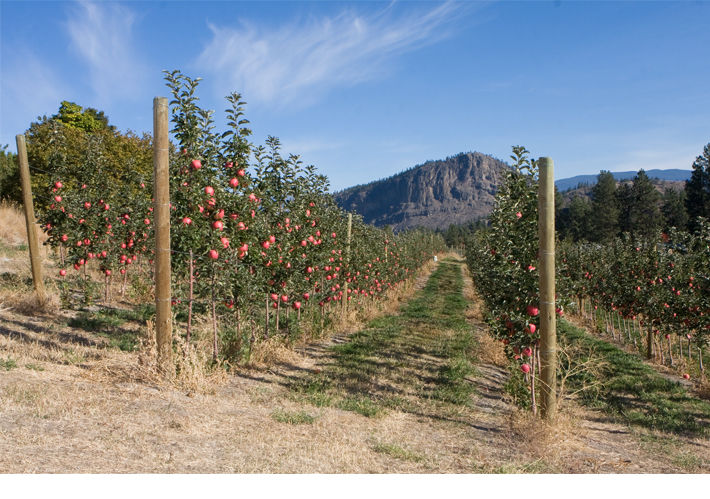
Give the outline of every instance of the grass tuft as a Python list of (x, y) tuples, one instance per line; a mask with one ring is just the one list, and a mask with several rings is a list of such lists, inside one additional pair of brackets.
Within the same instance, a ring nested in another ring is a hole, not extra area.
[(313, 424), (319, 416), (313, 416), (302, 410), (293, 412), (280, 409), (272, 411), (272, 417), (275, 421), (294, 425), (303, 424)]

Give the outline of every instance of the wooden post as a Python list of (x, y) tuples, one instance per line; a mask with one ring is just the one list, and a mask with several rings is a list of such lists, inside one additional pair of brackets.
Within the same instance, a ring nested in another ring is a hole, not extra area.
[(45, 299), (46, 295), (42, 279), (41, 258), (39, 251), (33, 205), (30, 176), (25, 139), (24, 134), (16, 135), (17, 150), (20, 167), (21, 184), (26, 223), (26, 226), (34, 287), (38, 299), (43, 303)]
[(549, 423), (554, 422), (557, 402), (556, 398), (557, 372), (555, 277), (555, 217), (554, 176), (554, 164), (552, 158), (544, 157), (539, 159), (539, 243), (540, 265), (539, 281), (540, 307), (540, 329), (541, 343), (540, 347), (541, 361), (541, 414)]
[[(350, 268), (350, 248), (351, 240), (352, 218), (352, 214), (348, 212), (348, 226), (347, 230), (346, 251), (346, 268)], [(348, 293), (348, 283), (346, 279), (344, 286), (342, 309), (345, 313), (347, 309)]]
[(155, 267), (156, 333), (156, 338), (159, 369), (168, 377), (172, 377), (174, 373), (172, 358), (172, 325), (171, 302), (171, 265), (170, 242), (170, 203), (169, 180), (169, 138), (168, 99), (164, 97), (155, 97), (153, 104), (153, 121), (154, 129), (153, 140), (154, 186)]

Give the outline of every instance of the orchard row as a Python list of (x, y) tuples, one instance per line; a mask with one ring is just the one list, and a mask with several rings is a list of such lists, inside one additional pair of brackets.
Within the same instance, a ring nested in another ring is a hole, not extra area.
[[(710, 341), (710, 223), (700, 220), (701, 230), (693, 235), (674, 231), (659, 235), (657, 240), (635, 240), (625, 237), (609, 245), (579, 244), (561, 244), (556, 251), (556, 311), (560, 317), (569, 306), (576, 305), (593, 319), (601, 318), (613, 335), (616, 330), (625, 330), (628, 340), (661, 358), (665, 353), (672, 364), (674, 352), (678, 355), (695, 350), (702, 369), (702, 351)], [(467, 261), (478, 292), (485, 304), (490, 334), (505, 345), (507, 355), (530, 384), (534, 377), (527, 377), (539, 364), (539, 346), (538, 197), (537, 164), (527, 159), (525, 148), (514, 147), (513, 168), (507, 173), (496, 198), (496, 206), (490, 218), (490, 227), (478, 232), (468, 246)]]
[[(238, 324), (263, 322), (268, 336), (269, 308), (279, 311), (287, 307), (299, 315), (311, 303), (320, 314), (334, 303), (345, 304), (380, 299), (388, 292), (406, 282), (421, 265), (446, 247), (440, 236), (415, 232), (395, 234), (363, 223), (359, 216), (350, 216), (338, 207), (328, 190), (328, 179), (310, 167), (303, 167), (296, 156), (281, 157), (278, 139), (269, 136), (265, 147), (251, 145), (239, 93), (226, 97), (232, 106), (227, 112), (230, 130), (216, 135), (210, 112), (198, 109), (194, 92), (198, 82), (173, 71), (165, 76), (174, 98), (170, 104), (176, 146), (170, 150), (171, 252), (173, 306), (187, 311), (189, 332), (193, 303), (210, 302), (214, 329), (215, 357), (219, 349), (217, 318), (234, 312)], [(138, 261), (154, 262), (152, 179), (136, 177), (120, 185), (110, 185), (101, 156), (88, 154), (83, 168), (66, 171), (57, 159), (48, 209), (40, 214), (40, 221), (49, 235), (48, 244), (61, 247), (66, 266), (59, 271), (62, 278), (73, 268), (84, 273), (89, 262), (95, 261), (108, 280), (118, 272), (125, 276)]]

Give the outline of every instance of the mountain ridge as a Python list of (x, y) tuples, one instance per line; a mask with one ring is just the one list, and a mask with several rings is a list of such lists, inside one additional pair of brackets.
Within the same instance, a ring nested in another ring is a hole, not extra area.
[[(343, 209), (361, 214), (365, 222), (380, 226), (388, 225), (395, 231), (422, 226), (434, 229), (447, 229), (451, 224), (460, 225), (488, 215), (494, 207), (494, 197), (502, 177), (502, 172), (511, 166), (492, 156), (477, 152), (462, 153), (440, 160), (430, 160), (402, 171), (389, 177), (350, 187), (333, 193), (336, 200)], [(596, 182), (597, 175), (579, 175), (574, 177), (557, 180), (555, 184), (567, 203), (575, 191), (587, 196)], [(689, 179), (693, 170), (668, 169), (664, 170), (654, 169), (645, 171), (650, 178), (659, 178), (662, 185), (656, 187), (663, 193), (666, 188), (681, 188), (682, 181)], [(631, 180), (639, 172), (611, 172), (618, 182)]]

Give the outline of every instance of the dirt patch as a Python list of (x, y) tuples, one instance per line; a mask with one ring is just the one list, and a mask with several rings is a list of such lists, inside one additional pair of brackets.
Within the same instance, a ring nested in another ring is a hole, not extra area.
[[(287, 386), (292, 377), (326, 368), (332, 357), (327, 345), (348, 343), (349, 330), (324, 341), (281, 352), (281, 362), (268, 369), (248, 369), (210, 384), (211, 390), (200, 391), (161, 382), (146, 375), (137, 353), (107, 348), (102, 337), (62, 325), (62, 316), (29, 317), (8, 311), (0, 312), (0, 465), (5, 473), (472, 473), (476, 472), (645, 473), (707, 472), (708, 442), (637, 431), (614, 423), (600, 413), (570, 403), (560, 415), (557, 427), (550, 428), (513, 406), (503, 390), (508, 376), (500, 345), (488, 340), (475, 303), (465, 313), (479, 343), (480, 352), (475, 374), (465, 379), (474, 386), (471, 406), (437, 416), (391, 409), (377, 417), (367, 417), (352, 411), (306, 403), (293, 397)], [(421, 274), (412, 290), (425, 286), (427, 274)], [(464, 293), (471, 299), (470, 281), (465, 279)]]

